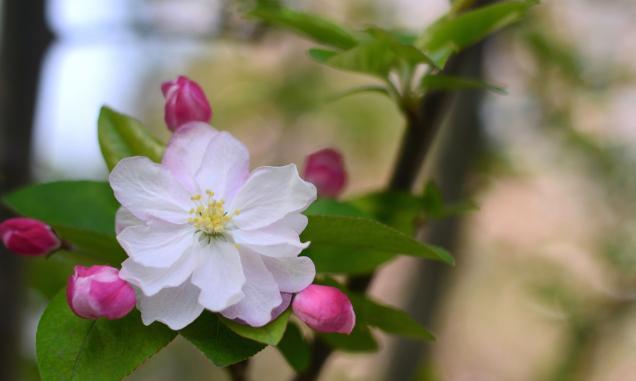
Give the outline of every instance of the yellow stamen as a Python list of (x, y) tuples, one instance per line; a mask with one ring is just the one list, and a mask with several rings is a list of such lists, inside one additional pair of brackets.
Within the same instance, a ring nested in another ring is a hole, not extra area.
[[(203, 203), (197, 203), (194, 208), (190, 209), (189, 214), (193, 215), (187, 221), (199, 230), (209, 235), (214, 235), (223, 234), (232, 218), (240, 213), (238, 210), (231, 214), (225, 211), (224, 200), (222, 199), (217, 200), (213, 198), (214, 194), (211, 190), (206, 190), (205, 192), (208, 197)], [(196, 194), (191, 197), (192, 201), (199, 201), (203, 198), (200, 194)]]

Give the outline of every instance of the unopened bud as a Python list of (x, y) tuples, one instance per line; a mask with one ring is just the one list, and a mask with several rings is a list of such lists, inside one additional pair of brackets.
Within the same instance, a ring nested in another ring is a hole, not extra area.
[(342, 155), (337, 151), (330, 148), (326, 148), (313, 153), (307, 156), (305, 163), (303, 174), (304, 179), (312, 183), (316, 186), (319, 196), (325, 197), (336, 198), (342, 193), (347, 181), (347, 174), (344, 165), (344, 161)]
[(57, 249), (61, 246), (61, 241), (47, 224), (34, 219), (18, 217), (6, 220), (0, 224), (0, 236), (5, 246), (11, 251), (17, 254), (28, 256), (37, 256), (46, 255)]
[(134, 289), (125, 281), (119, 277), (119, 271), (113, 267), (96, 265), (91, 267), (75, 266), (73, 275), (69, 278), (67, 286), (67, 302), (74, 313), (80, 317), (88, 319), (106, 318), (110, 320), (119, 319), (127, 315), (134, 307), (136, 303), (136, 297)]
[(354, 327), (356, 319), (352, 304), (348, 297), (341, 291), (334, 287), (319, 285), (311, 285), (296, 295), (292, 303), (292, 308), (295, 315), (313, 329), (319, 332), (328, 333), (337, 333), (350, 334)]
[(175, 80), (164, 82), (160, 87), (165, 98), (164, 115), (165, 122), (171, 131), (175, 131), (181, 126), (189, 122), (198, 121), (209, 123), (212, 116), (212, 110), (208, 100), (204, 92), (198, 84), (185, 76), (180, 76)]

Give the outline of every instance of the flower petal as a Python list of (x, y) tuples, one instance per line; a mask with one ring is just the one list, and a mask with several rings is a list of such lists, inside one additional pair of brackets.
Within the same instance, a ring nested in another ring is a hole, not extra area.
[(215, 312), (221, 311), (234, 304), (240, 301), (245, 296), (241, 290), (245, 282), (245, 276), (241, 264), (239, 254), (235, 246), (228, 242), (220, 240), (216, 240), (208, 245), (195, 245), (194, 250), (200, 251), (205, 258), (202, 264), (193, 274), (191, 282), (201, 290), (199, 301), (205, 308)]
[(194, 194), (200, 192), (194, 180), (197, 172), (201, 166), (208, 146), (210, 142), (219, 132), (206, 123), (202, 122), (191, 122), (185, 124), (175, 131), (170, 140), (167, 147), (162, 160), (162, 165), (170, 171), (190, 194)]
[(146, 296), (151, 296), (157, 294), (163, 289), (182, 285), (200, 265), (202, 261), (199, 251), (193, 250), (192, 247), (184, 253), (174, 265), (166, 268), (160, 268), (145, 266), (140, 264), (129, 258), (122, 263), (122, 268), (120, 272), (120, 277), (141, 289)]
[(272, 258), (264, 256), (262, 258), (265, 265), (276, 281), (281, 292), (296, 293), (301, 291), (310, 285), (314, 280), (316, 272), (315, 267), (311, 259), (305, 256), (285, 258)]
[(232, 219), (240, 229), (249, 230), (267, 226), (281, 219), (292, 212), (299, 212), (303, 210), (316, 199), (316, 187), (301, 179), (295, 165), (291, 164), (283, 167), (262, 167), (254, 170), (240, 189), (231, 203), (230, 211), (240, 210), (240, 214)]
[(298, 213), (291, 213), (280, 220), (268, 226), (253, 230), (245, 230), (235, 229), (231, 234), (236, 243), (246, 246), (255, 251), (263, 255), (274, 257), (295, 257), (310, 244), (308, 243), (301, 243), (299, 237), (300, 232), (304, 229), (307, 223), (307, 217)]
[(271, 320), (273, 320), (277, 318), (284, 312), (288, 309), (290, 305), (292, 300), (293, 294), (289, 293), (281, 292), (281, 296), (282, 302), (276, 307), (274, 309), (271, 314)]
[(137, 217), (145, 221), (152, 217), (175, 223), (184, 223), (188, 217), (187, 211), (191, 208), (190, 196), (169, 171), (145, 157), (131, 157), (122, 159), (115, 167), (109, 177), (110, 184), (118, 201), (133, 214)]
[(203, 312), (204, 308), (198, 303), (199, 293), (199, 289), (187, 281), (178, 287), (164, 289), (154, 296), (148, 296), (138, 293), (138, 308), (141, 312), (142, 320), (145, 325), (149, 325), (155, 321), (159, 321), (165, 324), (173, 330), (178, 330), (183, 328), (192, 322)]
[(132, 226), (139, 225), (143, 225), (144, 221), (138, 218), (127, 209), (121, 206), (116, 212), (115, 221), (115, 230), (117, 235), (126, 228)]
[(239, 319), (251, 326), (258, 327), (262, 326), (268, 323), (272, 320), (272, 313), (275, 308), (281, 305), (283, 300), (280, 293), (277, 283), (262, 261), (261, 256), (248, 250), (240, 250), (241, 261), (247, 280), (243, 288), (243, 292), (245, 296), (240, 302), (222, 311), (222, 314), (229, 319)]
[(308, 223), (308, 217), (300, 213), (291, 213), (283, 218), (282, 223), (283, 223), (300, 235), (306, 227)]
[(201, 192), (209, 189), (215, 193), (215, 198), (228, 201), (232, 198), (234, 194), (245, 181), (249, 174), (249, 153), (244, 145), (230, 134), (226, 132), (220, 132), (211, 140), (207, 148), (201, 165), (196, 175), (196, 182), (199, 186)]
[(190, 225), (177, 225), (157, 220), (150, 220), (146, 225), (136, 225), (127, 228), (117, 235), (117, 239), (125, 251), (136, 262), (145, 266), (160, 267), (164, 268), (172, 266), (194, 243), (195, 239), (195, 229)]

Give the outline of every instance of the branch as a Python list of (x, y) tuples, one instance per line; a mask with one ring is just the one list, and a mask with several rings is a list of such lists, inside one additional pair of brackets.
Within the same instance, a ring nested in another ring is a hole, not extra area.
[[(407, 125), (389, 186), (389, 190), (410, 190), (415, 182), (431, 145), (442, 121), (443, 111), (449, 97), (448, 92), (433, 92), (426, 95), (422, 100), (418, 109), (412, 110), (404, 109)], [(317, 379), (322, 368), (332, 352), (331, 348), (327, 347), (323, 342), (317, 339), (313, 343), (311, 348), (312, 358), (310, 366), (306, 371), (297, 375), (293, 380), (297, 381), (313, 381)], [(373, 278), (374, 273), (366, 275), (349, 278), (348, 286), (351, 291), (362, 293), (366, 292)]]

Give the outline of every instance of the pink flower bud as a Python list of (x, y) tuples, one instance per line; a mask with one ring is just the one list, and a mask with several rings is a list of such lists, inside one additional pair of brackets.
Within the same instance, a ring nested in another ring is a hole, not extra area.
[(328, 286), (316, 285), (311, 285), (296, 295), (292, 303), (292, 308), (295, 315), (313, 329), (319, 332), (328, 333), (337, 333), (350, 334), (354, 327), (356, 319), (352, 304), (347, 296), (337, 288)]
[(57, 249), (61, 246), (61, 242), (52, 230), (51, 227), (40, 221), (28, 218), (12, 218), (0, 223), (0, 236), (5, 246), (11, 251), (18, 254), (29, 256), (37, 256), (46, 255)]
[(347, 174), (344, 165), (344, 161), (342, 156), (338, 151), (328, 148), (313, 153), (307, 156), (304, 168), (303, 174), (304, 179), (314, 184), (317, 188), (319, 196), (335, 198), (339, 196), (345, 187), (347, 180)]
[(113, 267), (96, 265), (91, 267), (75, 266), (73, 275), (68, 279), (67, 288), (67, 302), (74, 313), (80, 317), (88, 319), (96, 319), (104, 317), (110, 320), (119, 319), (127, 315), (134, 307), (136, 303), (136, 293), (130, 285), (119, 277), (119, 271)]
[(198, 84), (185, 76), (180, 76), (175, 80), (164, 82), (161, 86), (162, 92), (166, 100), (164, 109), (165, 115), (164, 114), (165, 121), (169, 129), (174, 132), (181, 126), (186, 123), (194, 121), (199, 121), (209, 123), (212, 116), (212, 109), (204, 92)]

